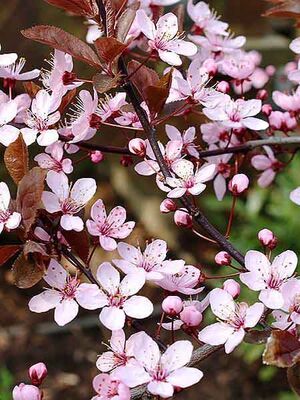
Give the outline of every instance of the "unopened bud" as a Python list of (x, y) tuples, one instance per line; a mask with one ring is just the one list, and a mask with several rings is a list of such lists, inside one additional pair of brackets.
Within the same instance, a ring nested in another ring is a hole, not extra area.
[(272, 107), (271, 104), (264, 104), (262, 107), (262, 113), (266, 115), (267, 116), (269, 116), (270, 115), (272, 111)]
[(177, 210), (177, 206), (175, 202), (171, 199), (164, 199), (160, 205), (160, 210), (162, 213), (166, 213), (173, 212)]
[(104, 156), (102, 152), (98, 150), (95, 150), (97, 151), (93, 151), (90, 155), (90, 158), (92, 162), (96, 164), (101, 162), (104, 158)]
[(228, 82), (226, 81), (222, 81), (217, 84), (216, 89), (218, 91), (226, 94), (229, 93), (230, 90), (230, 86)]
[(38, 387), (31, 385), (27, 385), (23, 383), (22, 383), (17, 386), (15, 386), (13, 390), (12, 395), (13, 400), (41, 400), (42, 398), (42, 394)]
[(223, 284), (223, 289), (230, 294), (233, 298), (237, 298), (239, 296), (240, 292), (240, 287), (239, 283), (232, 279), (227, 279)]
[(39, 386), (47, 376), (47, 368), (45, 364), (41, 362), (38, 363), (34, 365), (29, 368), (29, 376), (33, 385)]
[(120, 161), (120, 164), (124, 167), (128, 167), (132, 165), (133, 163), (132, 157), (130, 156), (123, 156)]
[(267, 247), (271, 250), (275, 248), (277, 246), (277, 242), (278, 242), (277, 238), (271, 230), (265, 228), (265, 229), (260, 230), (258, 234), (258, 238), (262, 245)]
[(231, 263), (232, 258), (231, 257), (227, 252), (223, 251), (220, 252), (215, 255), (215, 260), (216, 264), (224, 266), (229, 266)]
[(204, 61), (202, 67), (206, 69), (209, 75), (212, 77), (216, 75), (218, 69), (217, 66), (216, 61), (211, 58)]
[(263, 89), (262, 89), (258, 91), (256, 95), (256, 98), (259, 99), (263, 101), (267, 99), (268, 98), (268, 94), (267, 90)]
[(180, 297), (176, 296), (169, 296), (165, 298), (162, 303), (162, 308), (165, 313), (171, 316), (174, 316), (178, 314), (182, 311), (183, 307), (183, 303)]
[(146, 144), (144, 140), (139, 138), (135, 138), (131, 140), (130, 141), (128, 145), (130, 152), (141, 157), (144, 157), (146, 153)]
[(229, 190), (231, 191), (233, 195), (237, 196), (243, 193), (249, 186), (249, 181), (248, 177), (244, 174), (235, 174), (229, 183), (228, 186)]
[(185, 325), (189, 327), (195, 327), (199, 326), (203, 318), (201, 312), (197, 310), (195, 306), (191, 305), (184, 308), (182, 312), (180, 314), (180, 318), (182, 322), (184, 322)]
[(174, 214), (174, 221), (176, 225), (182, 227), (191, 228), (193, 224), (192, 216), (190, 215), (186, 209), (178, 209), (180, 210), (176, 210)]

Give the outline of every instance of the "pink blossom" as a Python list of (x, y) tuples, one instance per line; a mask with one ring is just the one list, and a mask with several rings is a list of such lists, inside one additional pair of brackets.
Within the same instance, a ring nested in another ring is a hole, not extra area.
[(62, 172), (66, 174), (69, 174), (73, 172), (72, 160), (67, 158), (63, 159), (63, 150), (64, 144), (61, 142), (56, 142), (46, 148), (46, 153), (42, 153), (37, 155), (34, 159), (38, 164), (41, 168), (51, 170), (58, 172)]
[(158, 345), (153, 339), (144, 332), (137, 333), (134, 346), (134, 355), (136, 359), (141, 365), (145, 369), (135, 376), (128, 370), (122, 376), (124, 382), (131, 386), (135, 386), (142, 383), (147, 383), (147, 390), (153, 395), (159, 396), (163, 398), (168, 398), (173, 396), (174, 388), (186, 388), (199, 382), (204, 374), (196, 368), (186, 367), (191, 358), (193, 349), (191, 342), (184, 340), (178, 341), (173, 344), (161, 355)]
[(226, 127), (235, 129), (246, 128), (254, 130), (264, 130), (268, 128), (269, 124), (265, 121), (262, 120), (255, 117), (261, 110), (262, 104), (261, 100), (256, 99), (248, 100), (239, 99), (235, 101), (231, 100), (229, 96), (225, 95), (223, 96), (227, 96), (227, 101), (225, 101), (220, 105), (214, 108), (204, 108), (203, 111), (206, 116), (210, 119), (214, 121), (219, 121)]
[[(8, 66), (12, 64), (17, 60), (18, 56), (16, 53), (9, 53), (7, 54), (0, 54), (0, 66), (3, 67)], [(0, 51), (1, 49), (1, 44), (0, 46)]]
[(11, 198), (8, 186), (5, 182), (0, 182), (0, 233), (2, 232), (5, 227), (7, 230), (16, 229), (19, 225), (21, 221), (21, 214), (17, 212), (12, 211), (10, 208), (10, 204)]
[[(24, 122), (28, 127), (21, 129), (25, 143), (29, 145), (35, 142), (36, 138), (39, 145), (42, 146), (47, 146), (57, 141), (59, 137), (56, 129), (51, 126), (60, 121), (60, 112), (57, 110), (61, 102), (61, 97), (55, 94), (50, 95), (46, 90), (40, 90), (36, 95), (32, 102), (31, 108), (28, 112)], [(38, 138), (36, 136), (40, 134)]]
[(235, 135), (230, 135), (229, 130), (230, 132), (230, 128), (228, 128), (224, 127), (221, 123), (215, 122), (211, 122), (209, 123), (201, 124), (200, 129), (200, 130), (202, 134), (202, 138), (206, 143), (211, 144), (220, 143), (220, 147), (224, 147), (228, 142), (230, 138), (231, 145), (235, 144), (238, 144), (238, 142), (235, 138)]
[(168, 197), (173, 198), (178, 198), (183, 196), (186, 194), (194, 195), (194, 196), (198, 195), (204, 191), (207, 186), (203, 183), (213, 178), (215, 171), (216, 166), (213, 164), (205, 165), (199, 169), (194, 172), (194, 164), (190, 161), (181, 159), (183, 160), (179, 160), (172, 165), (172, 170), (176, 173), (177, 178), (167, 178), (166, 181), (171, 188), (168, 194)]
[(100, 290), (96, 284), (81, 283), (78, 278), (70, 276), (64, 268), (55, 260), (51, 259), (47, 272), (44, 276), (44, 279), (52, 289), (48, 289), (48, 288), (41, 293), (33, 297), (29, 302), (29, 308), (32, 312), (41, 313), (48, 311), (54, 308), (54, 320), (59, 326), (63, 326), (72, 321), (78, 314), (79, 308), (78, 304), (82, 307), (89, 310), (94, 310), (103, 306), (103, 301)]
[(189, 213), (187, 209), (183, 208), (179, 209), (177, 209), (174, 214), (174, 221), (177, 226), (182, 227), (188, 228), (192, 228), (193, 224), (193, 219), (191, 215)]
[[(229, 161), (233, 154), (228, 153), (230, 154), (226, 154), (209, 157), (205, 159), (211, 164), (215, 166), (214, 180), (213, 183), (215, 193), (218, 200), (221, 201), (226, 193), (226, 178), (229, 178), (231, 171), (231, 167)], [(209, 146), (209, 150), (214, 150), (219, 148), (213, 144)]]
[(126, 94), (125, 92), (122, 92), (118, 93), (114, 96), (110, 96), (106, 95), (103, 99), (100, 100), (99, 106), (97, 111), (97, 115), (99, 115), (102, 121), (105, 121), (111, 117), (113, 117), (117, 115), (115, 114), (119, 114), (121, 107), (125, 106), (127, 104), (126, 99)]
[(262, 303), (256, 303), (249, 307), (247, 303), (235, 303), (232, 296), (224, 290), (216, 288), (212, 290), (210, 294), (210, 303), (212, 311), (221, 321), (205, 327), (199, 334), (199, 340), (212, 345), (218, 345), (225, 344), (225, 351), (227, 354), (233, 351), (242, 341), (245, 335), (245, 330), (248, 328), (253, 328), (259, 321), (264, 311), (264, 307)]
[(133, 349), (134, 341), (136, 334), (132, 335), (126, 342), (125, 332), (121, 329), (112, 331), (111, 338), (109, 342), (110, 344), (108, 348), (110, 350), (101, 354), (97, 361), (96, 365), (98, 369), (102, 372), (109, 372), (123, 366), (128, 366), (136, 365), (136, 361), (133, 357)]
[(224, 36), (228, 36), (230, 33), (226, 32), (228, 28), (228, 24), (219, 20), (219, 18), (214, 11), (210, 10), (208, 4), (203, 1), (193, 4), (193, 0), (188, 0), (187, 10), (188, 14), (195, 24), (191, 31), (198, 33), (210, 33)]
[(97, 279), (105, 292), (102, 292), (102, 302), (103, 308), (99, 316), (100, 320), (105, 327), (113, 331), (121, 329), (124, 327), (126, 315), (132, 318), (141, 319), (148, 317), (153, 311), (153, 306), (150, 300), (143, 296), (134, 295), (145, 285), (145, 274), (140, 270), (127, 274), (120, 282), (120, 274), (110, 263), (104, 262), (99, 267), (97, 271)]
[(130, 400), (131, 396), (129, 388), (123, 383), (111, 377), (107, 374), (98, 374), (93, 380), (93, 388), (98, 394), (91, 399), (94, 400)]
[(286, 94), (279, 91), (274, 91), (272, 95), (273, 100), (277, 106), (278, 106), (284, 110), (291, 112), (298, 112), (300, 109), (300, 87), (299, 85), (295, 92), (293, 92), (290, 94)]
[(16, 81), (26, 81), (31, 80), (37, 78), (40, 74), (40, 70), (36, 69), (33, 70), (28, 72), (23, 73), (21, 72), (25, 65), (26, 61), (23, 57), (17, 63), (17, 61), (14, 63), (6, 67), (0, 67), (0, 78), (4, 78), (5, 86), (11, 87), (14, 87)]
[(295, 335), (296, 328), (296, 324), (292, 322), (291, 322), (289, 314), (284, 312), (284, 311), (279, 310), (275, 310), (272, 312), (272, 316), (276, 319), (275, 320), (272, 324), (272, 325), (275, 329), (286, 330), (291, 333)]
[(268, 308), (274, 309), (278, 309), (283, 306), (284, 300), (282, 293), (282, 286), (293, 274), (297, 265), (297, 257), (295, 253), (289, 250), (282, 253), (275, 258), (272, 263), (268, 259), (264, 254), (254, 250), (251, 250), (246, 253), (245, 260), (245, 267), (250, 272), (242, 273), (240, 275), (240, 280), (252, 290), (256, 291), (260, 291), (259, 298)]
[(95, 151), (94, 151), (90, 154), (90, 158), (92, 162), (96, 164), (100, 163), (104, 159), (104, 155), (101, 151), (97, 150)]
[(272, 250), (273, 249), (276, 247), (277, 243), (277, 238), (274, 234), (273, 232), (268, 229), (263, 229), (258, 232), (258, 238), (263, 246), (265, 246)]
[(290, 200), (294, 202), (295, 204), (300, 205), (300, 187), (299, 187), (295, 189), (290, 193)]
[(249, 185), (249, 178), (244, 174), (237, 174), (233, 176), (228, 185), (228, 189), (231, 191), (234, 196), (237, 196), (241, 194), (246, 190), (248, 189)]
[(146, 247), (143, 253), (140, 249), (126, 243), (120, 242), (118, 245), (118, 252), (122, 259), (113, 259), (114, 264), (126, 274), (130, 273), (134, 274), (136, 272), (142, 271), (146, 280), (152, 280), (156, 281), (161, 279), (166, 275), (179, 273), (184, 267), (184, 260), (166, 260), (167, 252), (167, 244), (165, 241), (157, 239), (146, 246)]
[[(22, 383), (17, 386), (15, 386), (13, 390), (12, 395), (13, 400), (42, 400), (42, 394), (38, 387), (31, 385), (29, 385)], [(1, 57), (0, 60), (1, 62)]]
[(284, 299), (284, 303), (281, 309), (288, 314), (288, 321), (295, 324), (300, 325), (300, 280), (293, 278), (283, 284), (282, 289), (282, 295)]
[(197, 48), (194, 44), (185, 41), (179, 38), (178, 33), (178, 23), (177, 18), (173, 13), (168, 13), (159, 18), (155, 28), (154, 24), (147, 15), (144, 10), (137, 10), (137, 22), (141, 30), (148, 39), (148, 43), (150, 48), (157, 51), (160, 58), (165, 62), (171, 65), (180, 65), (183, 63), (178, 55), (188, 56), (192, 56), (196, 54)]
[(18, 108), (17, 101), (13, 100), (0, 104), (0, 143), (4, 145), (4, 146), (8, 146), (12, 143), (18, 138), (19, 134), (19, 129), (9, 124), (12, 120), (13, 121), (17, 114)]
[(73, 71), (73, 63), (72, 56), (59, 50), (55, 50), (51, 60), (47, 61), (51, 68), (50, 72), (46, 69), (42, 71), (42, 82), (45, 87), (53, 92), (59, 93), (60, 96), (63, 96), (68, 91), (80, 86), (84, 83), (76, 80), (76, 75)]
[(270, 185), (274, 179), (277, 173), (283, 165), (281, 162), (276, 159), (272, 150), (269, 146), (264, 146), (264, 149), (267, 155), (257, 155), (252, 157), (251, 162), (252, 166), (258, 170), (264, 172), (259, 176), (258, 182), (259, 186), (264, 188)]
[(249, 78), (253, 73), (256, 67), (254, 62), (251, 57), (248, 56), (248, 54), (242, 51), (240, 51), (232, 54), (227, 57), (222, 61), (221, 66), (222, 73), (231, 77), (238, 81), (243, 81)]
[(31, 380), (32, 384), (36, 385), (37, 386), (41, 385), (41, 384), (47, 376), (47, 374), (48, 374), (46, 365), (42, 362), (39, 362), (39, 363), (32, 365), (29, 369), (29, 376)]
[(297, 121), (295, 117), (293, 116), (288, 112), (272, 111), (269, 116), (269, 120), (270, 126), (273, 129), (280, 130), (287, 133), (287, 132), (292, 131), (297, 127)]
[(229, 266), (231, 263), (232, 259), (230, 255), (226, 252), (224, 251), (220, 251), (222, 252), (217, 253), (215, 257), (215, 260), (216, 264), (224, 266)]
[(126, 217), (126, 211), (122, 206), (118, 206), (111, 210), (110, 214), (107, 216), (104, 204), (102, 200), (97, 200), (93, 205), (91, 209), (91, 215), (92, 219), (87, 220), (86, 224), (89, 233), (93, 236), (99, 236), (99, 242), (102, 248), (107, 251), (114, 251), (117, 247), (117, 243), (115, 239), (124, 239), (129, 236), (135, 226), (135, 222), (131, 221), (125, 223)]
[(182, 143), (182, 152), (192, 156), (193, 157), (198, 158), (198, 152), (197, 147), (194, 143), (194, 142), (196, 138), (196, 132), (195, 127), (190, 127), (181, 134), (181, 133), (176, 127), (167, 124), (165, 127), (168, 138), (172, 141), (177, 141)]
[(50, 213), (54, 213), (59, 212), (63, 214), (60, 220), (60, 223), (63, 229), (79, 231), (83, 230), (84, 226), (82, 219), (78, 216), (73, 216), (76, 214), (83, 208), (94, 195), (96, 191), (96, 183), (94, 179), (90, 178), (81, 178), (75, 182), (71, 189), (69, 185), (68, 178), (62, 173), (58, 173), (54, 171), (49, 171), (46, 180), (47, 184), (52, 191), (53, 192), (44, 191), (42, 195), (42, 199), (45, 209)]
[(201, 312), (193, 305), (189, 305), (191, 306), (186, 306), (180, 314), (180, 320), (188, 327), (198, 327), (202, 321), (203, 317)]
[(162, 304), (162, 308), (165, 313), (171, 316), (175, 316), (180, 313), (183, 307), (183, 303), (180, 297), (176, 296), (168, 296), (163, 300)]
[(223, 284), (222, 289), (229, 293), (234, 299), (240, 295), (240, 284), (236, 281), (233, 279), (227, 279)]
[(199, 269), (191, 265), (185, 265), (178, 273), (169, 275), (165, 275), (163, 279), (158, 281), (157, 284), (161, 287), (169, 292), (177, 292), (188, 295), (192, 295), (200, 293), (204, 287), (194, 288), (199, 284), (201, 273)]
[(218, 83), (216, 89), (221, 92), (225, 94), (228, 94), (230, 90), (230, 86), (228, 82), (226, 81), (222, 81)]
[(142, 126), (140, 121), (136, 113), (127, 111), (129, 112), (123, 111), (121, 109), (120, 114), (122, 114), (118, 117), (114, 119), (117, 123), (123, 126), (132, 126), (136, 128), (141, 128)]
[(244, 36), (239, 36), (235, 37), (229, 36), (224, 36), (216, 34), (211, 33), (207, 33), (206, 36), (190, 35), (189, 34), (189, 38), (195, 43), (201, 47), (211, 52), (219, 55), (222, 54), (230, 54), (236, 51), (245, 45), (246, 39)]

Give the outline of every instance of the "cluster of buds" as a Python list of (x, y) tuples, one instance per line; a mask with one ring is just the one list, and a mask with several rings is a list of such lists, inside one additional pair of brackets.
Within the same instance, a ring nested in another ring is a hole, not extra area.
[(21, 383), (15, 386), (12, 393), (13, 400), (42, 400), (43, 396), (43, 392), (41, 391), (39, 387), (47, 376), (47, 368), (45, 364), (40, 362), (30, 367), (28, 372), (31, 384), (27, 384)]

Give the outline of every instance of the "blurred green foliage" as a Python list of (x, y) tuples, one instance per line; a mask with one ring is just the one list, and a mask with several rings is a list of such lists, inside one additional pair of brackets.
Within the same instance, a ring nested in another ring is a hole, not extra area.
[(0, 399), (3, 400), (10, 400), (11, 398), (11, 392), (13, 380), (13, 377), (9, 370), (4, 366), (0, 366)]

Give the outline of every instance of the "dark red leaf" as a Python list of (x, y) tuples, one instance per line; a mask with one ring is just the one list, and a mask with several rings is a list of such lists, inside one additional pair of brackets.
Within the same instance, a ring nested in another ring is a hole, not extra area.
[(155, 86), (159, 81), (159, 76), (154, 70), (147, 67), (143, 65), (137, 61), (133, 60), (128, 63), (127, 67), (128, 73), (131, 76), (130, 79), (137, 89), (144, 100), (145, 100), (147, 96), (146, 93), (146, 89), (150, 86)]
[(161, 112), (163, 108), (168, 97), (171, 85), (172, 79), (172, 69), (168, 73), (163, 76), (155, 86), (150, 86), (145, 89), (145, 100), (149, 108), (150, 113), (153, 117)]
[(84, 42), (79, 39), (71, 34), (59, 28), (52, 26), (43, 25), (39, 25), (22, 31), (23, 36), (29, 39), (45, 44), (54, 48), (65, 52), (69, 54), (75, 58), (94, 67), (99, 68), (101, 67), (101, 63), (95, 52)]
[(29, 81), (27, 82), (23, 82), (23, 86), (26, 92), (32, 99), (35, 98), (36, 95), (39, 90), (41, 90), (41, 87), (33, 82), (34, 81)]
[(134, 20), (136, 15), (136, 12), (139, 6), (139, 3), (136, 3), (132, 5), (126, 8), (126, 9), (121, 15), (118, 19), (116, 29), (116, 36), (119, 41), (123, 43), (125, 42), (127, 35)]
[(0, 246), (0, 266), (2, 266), (4, 264), (11, 258), (15, 255), (21, 250), (21, 246), (19, 245), (7, 245), (3, 246)]
[(20, 181), (28, 171), (29, 158), (28, 154), (28, 150), (26, 145), (21, 134), (20, 134), (17, 140), (9, 145), (6, 149), (4, 155), (4, 159), (5, 165), (10, 175), (16, 184), (20, 182)]
[(59, 8), (61, 8), (67, 11), (77, 15), (83, 16), (88, 18), (92, 18), (98, 14), (98, 9), (97, 4), (95, 0), (44, 0), (48, 3)]
[(72, 90), (71, 90), (66, 93), (62, 99), (62, 101), (59, 107), (58, 111), (62, 114), (64, 111), (72, 101), (74, 97), (75, 97), (77, 92), (76, 88)]
[(32, 287), (42, 279), (45, 271), (45, 265), (39, 264), (35, 260), (30, 258), (26, 259), (23, 253), (21, 253), (13, 265), (12, 270), (14, 281), (16, 285), (20, 288), (24, 289)]
[(100, 93), (105, 93), (112, 89), (117, 87), (119, 82), (120, 76), (120, 75), (112, 77), (107, 75), (102, 74), (98, 73), (100, 74), (96, 74), (93, 78), (93, 84), (96, 90)]
[(298, 362), (300, 355), (300, 343), (296, 337), (290, 333), (286, 331), (274, 330), (268, 340), (263, 356), (263, 360), (265, 364), (269, 365), (273, 365), (282, 368), (293, 366), (294, 364)]
[(116, 57), (120, 56), (127, 46), (116, 39), (112, 37), (103, 37), (98, 39), (97, 39), (94, 44), (96, 48), (98, 54), (100, 58), (106, 62), (108, 64), (112, 63), (116, 58)]
[(62, 233), (72, 250), (74, 252), (85, 262), (87, 262), (89, 255), (89, 238), (86, 232), (84, 230), (80, 232), (72, 231), (62, 231)]
[(268, 17), (287, 18), (292, 18), (299, 19), (300, 17), (300, 4), (299, 0), (266, 0), (268, 1), (274, 4), (275, 4), (275, 6), (266, 11), (263, 15)]

